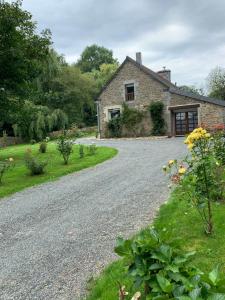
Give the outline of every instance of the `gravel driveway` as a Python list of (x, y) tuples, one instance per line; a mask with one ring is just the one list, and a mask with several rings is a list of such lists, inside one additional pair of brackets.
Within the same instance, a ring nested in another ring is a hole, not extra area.
[(119, 154), (114, 158), (96, 166), (64, 177), (56, 181), (25, 190), (3, 199), (0, 202), (0, 299), (14, 299), (18, 300), (33, 299), (79, 299), (84, 292), (86, 283), (92, 274), (97, 274), (106, 264), (114, 259), (113, 249), (117, 235), (129, 236), (151, 221), (155, 212), (168, 195), (167, 180), (162, 173), (162, 166), (167, 160), (185, 154), (185, 148), (182, 139), (139, 140), (113, 140), (97, 142), (100, 144), (112, 146), (119, 149)]

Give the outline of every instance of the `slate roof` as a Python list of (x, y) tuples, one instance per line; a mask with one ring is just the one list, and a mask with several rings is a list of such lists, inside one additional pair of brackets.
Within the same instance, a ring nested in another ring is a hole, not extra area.
[(201, 101), (217, 105), (225, 107), (225, 100), (218, 99), (204, 96), (200, 95), (197, 95), (189, 92), (183, 91), (177, 87), (175, 88), (170, 88), (169, 91), (170, 93), (195, 99)]
[(161, 76), (157, 73), (155, 72), (143, 65), (138, 63), (133, 59), (128, 56), (126, 58), (114, 74), (101, 90), (97, 98), (98, 99), (103, 91), (104, 91), (111, 82), (117, 75), (121, 69), (122, 69), (126, 62), (130, 62), (133, 64), (145, 73), (164, 85), (166, 88), (170, 93), (195, 99), (201, 101), (225, 107), (225, 101), (220, 99), (212, 98), (204, 96), (194, 94), (189, 92), (183, 91), (171, 82)]

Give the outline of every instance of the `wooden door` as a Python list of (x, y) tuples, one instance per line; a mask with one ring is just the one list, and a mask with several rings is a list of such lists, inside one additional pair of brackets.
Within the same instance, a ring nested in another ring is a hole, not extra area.
[(176, 112), (175, 115), (175, 125), (176, 135), (184, 135), (189, 133), (195, 129), (198, 125), (198, 116), (197, 111), (189, 111), (187, 112)]

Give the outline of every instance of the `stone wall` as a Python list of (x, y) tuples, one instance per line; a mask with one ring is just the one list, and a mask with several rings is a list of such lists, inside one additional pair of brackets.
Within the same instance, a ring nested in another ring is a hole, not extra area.
[(207, 128), (211, 128), (217, 124), (225, 124), (225, 107), (206, 102), (200, 101), (196, 99), (179, 95), (173, 94), (171, 94), (170, 105), (172, 106), (189, 104), (193, 104), (197, 103), (201, 105), (200, 106), (198, 110), (199, 116), (199, 125), (203, 125)]
[(9, 137), (9, 136), (5, 138), (3, 137), (0, 138), (0, 147), (4, 147), (18, 144), (22, 144), (23, 142), (23, 140), (21, 138), (17, 137)]
[[(123, 67), (116, 76), (106, 88), (102, 93), (100, 97), (100, 117), (101, 133), (101, 137), (105, 137), (107, 130), (107, 117), (106, 113), (108, 108), (114, 106), (122, 106), (124, 102), (126, 102), (129, 107), (133, 107), (145, 112), (146, 117), (142, 124), (140, 124), (140, 132), (143, 136), (150, 135), (152, 124), (149, 113), (147, 114), (148, 107), (152, 101), (163, 101), (166, 107), (167, 103), (164, 92), (165, 86), (142, 71), (136, 66), (130, 62), (126, 62)], [(134, 82), (135, 100), (131, 101), (125, 101), (125, 84), (129, 84)]]

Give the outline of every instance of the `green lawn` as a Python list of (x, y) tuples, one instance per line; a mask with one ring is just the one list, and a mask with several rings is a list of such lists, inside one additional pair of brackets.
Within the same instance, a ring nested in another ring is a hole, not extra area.
[[(168, 203), (162, 206), (157, 217), (155, 218), (154, 225), (161, 234), (164, 239), (169, 242), (176, 239), (180, 247), (185, 251), (196, 250), (196, 254), (193, 259), (193, 263), (203, 271), (208, 272), (218, 263), (223, 264), (223, 271), (225, 274), (225, 224), (224, 220), (225, 212), (225, 204), (214, 204), (213, 208), (214, 216), (215, 232), (211, 237), (207, 237), (204, 233), (200, 219), (198, 214), (192, 206), (188, 205), (186, 201), (180, 199), (178, 192), (174, 192), (171, 197)], [(131, 283), (125, 272), (125, 266), (123, 260), (120, 259), (107, 267), (100, 277), (95, 281), (89, 282), (89, 293), (88, 300), (114, 300), (118, 298), (118, 281), (123, 285), (132, 293)]]
[[(105, 147), (97, 147), (96, 155), (89, 155), (87, 147), (85, 147), (85, 154), (84, 158), (80, 159), (78, 151), (79, 146), (75, 145), (71, 156), (68, 165), (64, 165), (62, 157), (58, 154), (56, 142), (49, 142), (48, 145), (47, 152), (44, 154), (38, 152), (39, 144), (31, 145), (23, 145), (11, 146), (0, 150), (0, 160), (9, 159), (7, 158), (13, 157), (15, 161), (15, 167), (11, 169), (4, 175), (2, 185), (0, 185), (0, 197), (8, 195), (21, 190), (28, 187), (48, 181), (53, 180), (61, 176), (87, 168), (95, 165), (115, 156), (117, 154), (117, 150), (113, 148)], [(24, 155), (27, 149), (31, 149), (33, 155), (44, 161), (48, 161), (45, 174), (36, 176), (30, 176), (28, 171), (24, 163)]]

